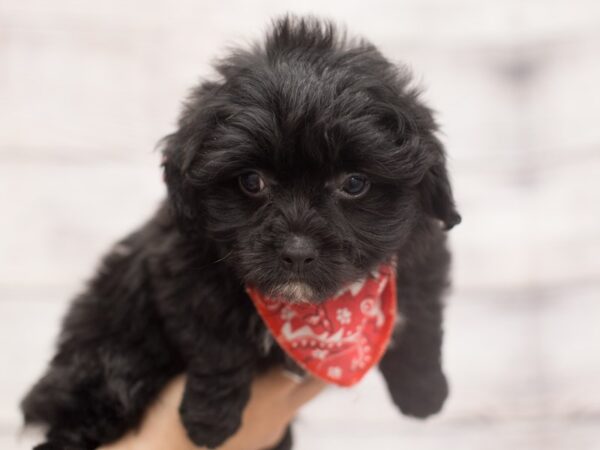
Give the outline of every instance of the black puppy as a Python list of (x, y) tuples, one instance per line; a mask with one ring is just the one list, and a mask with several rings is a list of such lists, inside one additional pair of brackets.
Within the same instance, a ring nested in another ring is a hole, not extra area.
[[(243, 288), (248, 282), (263, 291), (293, 300), (321, 301), (394, 256), (397, 261), (398, 306), (402, 324), (379, 366), (395, 403), (404, 413), (422, 418), (439, 411), (448, 393), (441, 365), (442, 321), (441, 297), (448, 282), (449, 255), (444, 232), (460, 221), (454, 205), (442, 146), (435, 135), (436, 127), (431, 111), (420, 102), (407, 74), (388, 62), (370, 42), (343, 40), (331, 24), (310, 18), (286, 17), (276, 22), (264, 44), (235, 52), (216, 65), (221, 78), (198, 86), (187, 101), (176, 132), (163, 141), (164, 170), (169, 196), (152, 219), (112, 248), (85, 292), (76, 298), (63, 323), (57, 352), (44, 376), (21, 403), (26, 422), (48, 425), (47, 442), (41, 448), (87, 450), (116, 439), (138, 424), (143, 412), (168, 380), (181, 371), (188, 376), (180, 413), (189, 437), (197, 444), (215, 448), (238, 429), (252, 379), (261, 371), (286, 360), (279, 346), (264, 347), (266, 329)], [(291, 448), (290, 432), (277, 448)]]

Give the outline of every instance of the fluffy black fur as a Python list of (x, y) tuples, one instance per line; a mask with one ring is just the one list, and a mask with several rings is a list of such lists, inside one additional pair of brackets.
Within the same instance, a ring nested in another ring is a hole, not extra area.
[[(391, 64), (372, 44), (362, 40), (350, 41), (336, 33), (332, 24), (315, 19), (286, 17), (276, 21), (265, 42), (248, 50), (239, 49), (217, 64), (218, 80), (202, 83), (188, 98), (176, 132), (163, 140), (164, 170), (169, 196), (152, 219), (113, 247), (85, 292), (75, 300), (63, 324), (58, 349), (46, 373), (21, 403), (26, 422), (48, 425), (46, 448), (87, 450), (116, 439), (139, 422), (143, 411), (171, 377), (185, 371), (188, 379), (180, 412), (189, 436), (197, 444), (215, 448), (238, 429), (253, 377), (266, 368), (284, 362), (284, 353), (275, 345), (267, 351), (263, 344), (266, 331), (243, 287), (248, 282), (274, 294), (288, 283), (301, 282), (311, 292), (310, 301), (320, 301), (395, 254), (398, 262), (398, 304), (403, 323), (379, 366), (395, 403), (404, 413), (422, 418), (439, 411), (448, 393), (441, 365), (442, 323), (441, 297), (447, 284), (449, 259), (444, 232), (459, 222), (448, 179), (443, 148), (435, 135), (436, 127), (431, 111), (420, 102), (407, 73)], [(300, 272), (285, 268), (280, 259), (285, 240), (298, 233), (310, 239), (318, 256)], [(371, 189), (355, 199), (340, 194), (339, 180), (349, 173), (365, 174)], [(237, 180), (247, 170), (258, 170), (268, 186), (260, 195), (246, 195)], [(277, 448), (291, 448), (290, 433)]]

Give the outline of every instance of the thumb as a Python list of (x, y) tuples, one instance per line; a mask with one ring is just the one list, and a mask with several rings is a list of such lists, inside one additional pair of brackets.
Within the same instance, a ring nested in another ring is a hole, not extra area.
[(308, 377), (293, 388), (289, 396), (290, 405), (295, 409), (297, 409), (317, 396), (328, 384), (325, 382), (316, 378)]

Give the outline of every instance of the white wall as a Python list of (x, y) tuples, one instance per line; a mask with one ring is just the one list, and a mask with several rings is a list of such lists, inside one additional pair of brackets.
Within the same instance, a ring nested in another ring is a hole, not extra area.
[(26, 448), (27, 440), (14, 441), (20, 422), (16, 405), (23, 392), (42, 370), (67, 301), (92, 271), (98, 256), (114, 241), (146, 217), (163, 194), (155, 143), (171, 130), (182, 98), (199, 77), (211, 76), (210, 61), (228, 45), (258, 38), (272, 16), (286, 11), (323, 13), (371, 39), (392, 59), (408, 63), (426, 90), (425, 98), (438, 111), (449, 153), (456, 195), (465, 222), (451, 232), (455, 256), (455, 288), (448, 305), (446, 361), (454, 392), (444, 414), (424, 425), (399, 417), (390, 405), (376, 373), (354, 391), (329, 391), (306, 409), (299, 423), (297, 449), (371, 448), (536, 449), (600, 449), (600, 330), (600, 104), (600, 7), (596, 1), (534, 1), (416, 0), (404, 1), (224, 1), (214, 2), (157, 0), (82, 2), (74, 0), (3, 0), (0, 7), (0, 353), (0, 449)]

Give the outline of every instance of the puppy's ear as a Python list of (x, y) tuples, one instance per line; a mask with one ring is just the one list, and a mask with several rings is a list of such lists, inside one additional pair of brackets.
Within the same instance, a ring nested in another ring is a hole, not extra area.
[(198, 175), (198, 171), (194, 171), (194, 162), (202, 156), (202, 146), (211, 126), (211, 109), (210, 100), (213, 94), (219, 86), (215, 83), (205, 83), (191, 93), (186, 103), (178, 122), (179, 128), (175, 133), (167, 136), (161, 141), (163, 174), (167, 186), (169, 202), (173, 214), (181, 230), (186, 234), (191, 235), (196, 233), (203, 228), (202, 220), (202, 198), (203, 192), (202, 183)]
[(423, 149), (432, 156), (433, 163), (425, 173), (418, 187), (424, 209), (427, 213), (443, 222), (445, 230), (448, 230), (461, 222), (461, 217), (457, 212), (447, 171), (445, 154), (442, 145), (436, 137), (430, 137)]
[(181, 130), (165, 137), (162, 141), (162, 157), (163, 175), (167, 188), (170, 209), (180, 229), (186, 234), (191, 234), (198, 226), (199, 207), (193, 187), (190, 183), (187, 172), (192, 151), (189, 147), (189, 144), (183, 140), (180, 134)]

